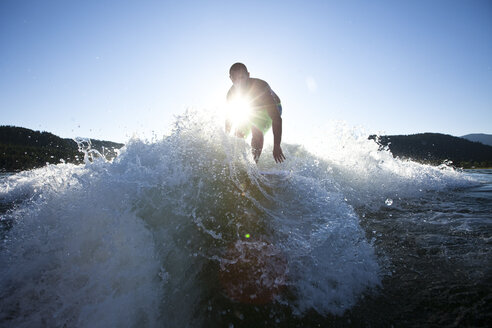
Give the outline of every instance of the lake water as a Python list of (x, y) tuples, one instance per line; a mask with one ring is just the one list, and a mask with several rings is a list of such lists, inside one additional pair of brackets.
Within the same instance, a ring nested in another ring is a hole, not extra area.
[(433, 167), (396, 159), (365, 138), (344, 129), (327, 132), (321, 139), (300, 145), (284, 144), (287, 162), (277, 166), (271, 158), (271, 148), (267, 146), (257, 169), (244, 141), (224, 135), (220, 127), (212, 122), (204, 129), (204, 117), (188, 114), (179, 118), (171, 135), (151, 142), (131, 140), (116, 160), (108, 162), (101, 159), (78, 166), (62, 164), (0, 177), (1, 246), (0, 251), (0, 325), (5, 327), (62, 326), (93, 327), (356, 327), (485, 326), (492, 321), (492, 255), (492, 170), (457, 171), (447, 167)]

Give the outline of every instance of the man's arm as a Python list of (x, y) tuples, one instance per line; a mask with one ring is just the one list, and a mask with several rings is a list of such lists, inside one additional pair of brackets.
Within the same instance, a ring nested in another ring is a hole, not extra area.
[(227, 93), (226, 99), (227, 101), (226, 111), (225, 126), (225, 131), (227, 134), (230, 133), (231, 127), (231, 122), (229, 119), (229, 111), (228, 113), (229, 109), (230, 111), (229, 104), (232, 94), (232, 86)]
[(225, 131), (228, 135), (230, 132), (231, 128), (231, 124), (230, 119), (229, 121), (226, 117), (225, 122)]
[(278, 110), (275, 103), (274, 104), (273, 101), (266, 107), (266, 109), (269, 115), (272, 120), (272, 127), (274, 138), (274, 145), (280, 145), (281, 141), (282, 131), (282, 119)]
[(273, 156), (276, 162), (279, 163), (284, 161), (285, 157), (280, 146), (281, 142), (282, 134), (282, 119), (273, 98), (271, 100), (266, 108), (269, 115), (272, 120), (272, 127), (274, 138), (274, 143)]

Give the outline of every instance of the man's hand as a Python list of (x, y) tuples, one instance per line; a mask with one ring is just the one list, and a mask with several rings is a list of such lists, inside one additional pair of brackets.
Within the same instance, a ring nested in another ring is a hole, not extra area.
[(280, 163), (284, 161), (286, 159), (284, 155), (280, 146), (281, 145), (274, 145), (273, 152), (273, 156), (276, 162), (276, 163)]

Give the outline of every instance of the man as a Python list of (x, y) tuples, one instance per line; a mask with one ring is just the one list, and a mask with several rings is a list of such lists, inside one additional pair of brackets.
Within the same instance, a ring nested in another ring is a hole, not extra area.
[[(242, 122), (236, 122), (234, 128), (235, 135), (242, 138), (246, 138), (251, 131), (252, 137), (251, 144), (252, 152), (255, 162), (257, 163), (262, 152), (264, 140), (264, 135), (272, 126), (274, 138), (273, 156), (276, 162), (280, 163), (284, 161), (285, 157), (280, 146), (282, 133), (282, 120), (281, 115), (282, 109), (279, 97), (273, 91), (265, 81), (254, 78), (250, 78), (250, 74), (244, 64), (240, 63), (234, 63), (230, 69), (230, 75), (233, 85), (227, 93), (227, 100), (229, 104), (234, 104), (234, 100), (241, 99), (247, 102), (251, 111), (248, 117)], [(226, 120), (225, 128), (227, 133), (229, 133), (233, 123), (230, 114)], [(230, 111), (246, 111), (246, 108), (234, 108), (232, 105)]]

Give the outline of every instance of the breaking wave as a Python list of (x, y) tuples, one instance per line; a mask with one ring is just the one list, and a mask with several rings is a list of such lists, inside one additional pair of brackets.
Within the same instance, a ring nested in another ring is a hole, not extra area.
[(226, 135), (214, 115), (188, 111), (177, 119), (172, 131), (161, 139), (150, 141), (131, 139), (113, 162), (97, 156), (83, 165), (59, 164), (16, 174), (3, 179), (0, 186), (1, 202), (21, 202), (2, 216), (5, 228), (1, 231), (3, 242), (0, 248), (0, 324), (14, 327), (51, 326), (101, 327), (106, 326), (180, 326), (223, 325), (234, 306), (259, 307), (273, 318), (280, 312), (301, 317), (312, 311), (325, 315), (339, 315), (356, 304), (365, 293), (377, 292), (382, 273), (380, 261), (360, 224), (359, 209), (372, 209), (387, 205), (398, 206), (399, 201), (427, 191), (461, 187), (471, 183), (461, 173), (446, 167), (438, 168), (396, 159), (365, 136), (341, 125), (334, 125), (321, 134), (321, 138), (299, 145), (283, 144), (287, 161), (280, 165), (275, 164), (268, 145), (257, 167), (252, 158), (246, 141)]

